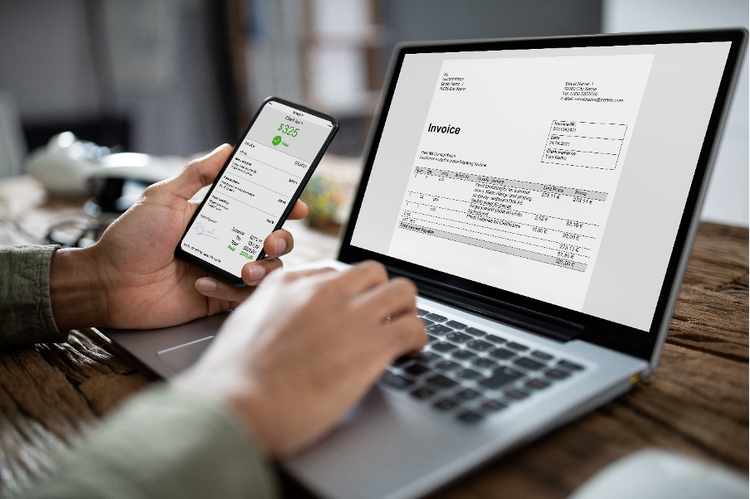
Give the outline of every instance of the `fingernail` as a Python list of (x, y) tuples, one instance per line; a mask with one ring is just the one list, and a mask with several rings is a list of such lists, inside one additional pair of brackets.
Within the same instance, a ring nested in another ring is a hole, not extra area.
[(227, 143), (223, 143), (214, 149), (209, 155), (210, 156), (216, 153), (220, 150), (224, 148), (228, 145)]
[(261, 279), (265, 276), (266, 272), (265, 267), (261, 265), (250, 265), (248, 269), (249, 278), (250, 282), (253, 282)]
[(199, 291), (204, 292), (212, 292), (216, 290), (218, 286), (216, 282), (212, 279), (208, 278), (201, 278), (196, 281), (196, 287)]
[(275, 255), (279, 255), (285, 252), (287, 248), (287, 244), (286, 240), (282, 238), (278, 238), (275, 243)]

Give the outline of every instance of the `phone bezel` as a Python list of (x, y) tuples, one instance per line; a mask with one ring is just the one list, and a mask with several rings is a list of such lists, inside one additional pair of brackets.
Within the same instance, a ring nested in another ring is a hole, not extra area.
[[(271, 232), (278, 230), (282, 227), (297, 200), (300, 196), (339, 128), (339, 121), (333, 116), (272, 95), (264, 100), (241, 136), (234, 146), (232, 152), (220, 171), (193, 215), (179, 241), (174, 253), (176, 257), (198, 267), (223, 281), (236, 286), (246, 285), (241, 277), (230, 273), (201, 258), (186, 252), (181, 248), (182, 242), (216, 186), (237, 153), (239, 147), (243, 142), (255, 123), (262, 110), (271, 102), (277, 102), (281, 104), (329, 121), (332, 125), (331, 131), (322, 145), (304, 176), (299, 183), (298, 187)], [(257, 258), (248, 262), (262, 260), (266, 255), (262, 248)]]

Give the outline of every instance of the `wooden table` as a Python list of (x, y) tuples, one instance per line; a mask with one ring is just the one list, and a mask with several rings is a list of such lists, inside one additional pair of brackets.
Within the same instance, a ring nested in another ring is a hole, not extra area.
[[(700, 228), (660, 365), (655, 374), (615, 401), (509, 455), (495, 460), (432, 496), (456, 499), (505, 497), (524, 498), (564, 498), (606, 464), (644, 447), (662, 447), (722, 463), (745, 474), (748, 470), (748, 229), (705, 223)], [(0, 493), (21, 489), (31, 478), (47, 472), (112, 406), (150, 382), (149, 377), (117, 353), (107, 340), (92, 329), (73, 331), (66, 343), (37, 345), (0, 352)], [(47, 201), (41, 188), (30, 179), (23, 177), (0, 182), (0, 244), (36, 243), (50, 222), (80, 215), (79, 202)], [(295, 251), (287, 260), (287, 264), (336, 255), (336, 237), (308, 229), (302, 222), (289, 223), (297, 241)], [(290, 495), (305, 495), (286, 478)]]

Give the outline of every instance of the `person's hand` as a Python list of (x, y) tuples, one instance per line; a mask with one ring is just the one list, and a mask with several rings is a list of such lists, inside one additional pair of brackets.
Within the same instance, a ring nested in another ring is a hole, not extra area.
[[(238, 288), (208, 277), (206, 272), (174, 257), (174, 250), (199, 203), (190, 200), (199, 189), (212, 183), (231, 152), (231, 146), (223, 145), (205, 157), (190, 163), (180, 175), (147, 188), (138, 202), (108, 228), (97, 243), (86, 249), (62, 249), (55, 252), (52, 261), (50, 291), (56, 323), (61, 330), (91, 325), (118, 328), (153, 328), (174, 325), (234, 308), (249, 295), (264, 276), (282, 265), (278, 257), (293, 250), (292, 234), (284, 230), (275, 231), (264, 242), (264, 249), (269, 258), (246, 264), (242, 271), (243, 281), (250, 286)], [(290, 214), (289, 219), (303, 218), (308, 212), (304, 203), (298, 202)]]
[(226, 404), (237, 413), (269, 456), (280, 457), (296, 453), (322, 436), (360, 399), (381, 374), (385, 365), (401, 355), (420, 350), (427, 342), (423, 322), (416, 315), (415, 286), (406, 279), (389, 280), (383, 266), (367, 261), (341, 274), (330, 269), (280, 273), (270, 276), (252, 297), (230, 315), (212, 344), (195, 366), (172, 380), (176, 387)]

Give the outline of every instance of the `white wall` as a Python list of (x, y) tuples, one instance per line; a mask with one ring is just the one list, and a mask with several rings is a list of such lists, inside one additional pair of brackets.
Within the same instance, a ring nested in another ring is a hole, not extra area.
[[(748, 56), (746, 52), (718, 154), (714, 171), (701, 217), (706, 220), (737, 225), (748, 226), (749, 212), (750, 157), (748, 150), (748, 139), (750, 132), (748, 115), (750, 107), (748, 99)], [(727, 27), (748, 27), (748, 0), (603, 0), (603, 32), (649, 31)]]

